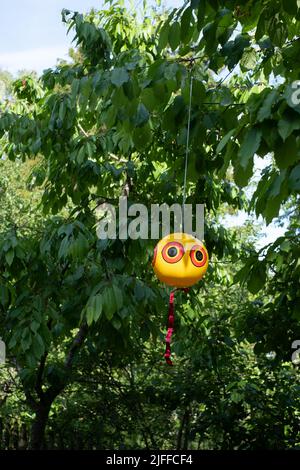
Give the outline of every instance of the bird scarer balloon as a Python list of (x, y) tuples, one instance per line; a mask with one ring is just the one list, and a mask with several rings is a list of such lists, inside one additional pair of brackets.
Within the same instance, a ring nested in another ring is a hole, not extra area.
[(159, 280), (172, 287), (177, 287), (170, 294), (169, 304), (168, 327), (166, 338), (166, 346), (165, 359), (168, 364), (172, 366), (170, 343), (174, 328), (174, 294), (177, 289), (182, 289), (185, 291), (200, 280), (206, 272), (208, 267), (208, 253), (203, 243), (193, 236), (185, 233), (174, 233), (166, 236), (158, 242), (154, 250), (153, 265), (154, 271)]
[[(170, 292), (168, 322), (168, 328), (166, 338), (166, 348), (165, 357), (167, 364), (172, 365), (170, 345), (174, 327), (174, 294), (177, 289), (182, 289), (186, 292), (189, 287), (198, 282), (204, 275), (208, 267), (208, 254), (206, 249), (202, 242), (191, 235), (183, 232), (170, 234), (159, 241), (155, 248), (154, 252), (153, 265), (155, 273), (160, 280), (165, 283), (176, 288), (176, 289)], [(188, 116), (186, 144), (183, 190), (183, 208), (184, 208), (186, 197), (186, 189), (189, 147), (189, 143), (191, 116), (192, 88), (193, 82), (193, 76), (191, 71), (190, 80), (190, 86)]]

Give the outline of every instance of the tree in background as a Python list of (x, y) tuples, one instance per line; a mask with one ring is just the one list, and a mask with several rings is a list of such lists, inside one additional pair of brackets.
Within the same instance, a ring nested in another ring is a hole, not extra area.
[(13, 80), (13, 76), (7, 71), (0, 70), (0, 100), (6, 99), (10, 94), (11, 90), (11, 84)]

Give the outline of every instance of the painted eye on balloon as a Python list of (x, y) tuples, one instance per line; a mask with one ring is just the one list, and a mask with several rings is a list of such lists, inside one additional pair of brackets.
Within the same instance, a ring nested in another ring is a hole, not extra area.
[(168, 242), (164, 247), (162, 251), (162, 255), (164, 260), (169, 263), (175, 263), (179, 261), (180, 261), (184, 254), (184, 249), (182, 245), (178, 242)]
[(207, 261), (207, 254), (205, 250), (202, 246), (196, 245), (194, 245), (191, 250), (190, 253), (191, 260), (193, 264), (197, 267), (201, 267), (205, 265)]

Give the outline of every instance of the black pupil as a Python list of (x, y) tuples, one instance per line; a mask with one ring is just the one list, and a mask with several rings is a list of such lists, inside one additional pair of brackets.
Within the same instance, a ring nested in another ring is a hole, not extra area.
[(199, 262), (203, 260), (203, 255), (201, 251), (197, 251), (195, 257), (196, 255), (196, 258)]
[(177, 248), (173, 247), (171, 247), (167, 250), (169, 251), (167, 252), (169, 257), (175, 257), (177, 254)]

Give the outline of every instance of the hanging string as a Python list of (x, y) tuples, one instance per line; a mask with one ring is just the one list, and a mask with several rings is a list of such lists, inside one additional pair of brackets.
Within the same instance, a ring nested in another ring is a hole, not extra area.
[(191, 113), (192, 95), (193, 81), (193, 77), (192, 70), (191, 68), (190, 75), (190, 86), (189, 101), (188, 116), (187, 133), (186, 142), (185, 163), (184, 175), (183, 192), (182, 210), (183, 224), (183, 232), (184, 230), (184, 207), (186, 199), (186, 193), (187, 171), (188, 167), (189, 147), (190, 131)]

